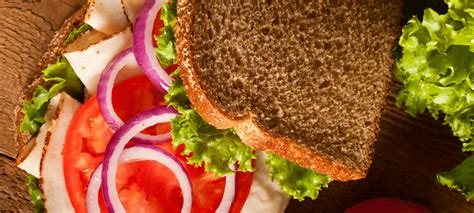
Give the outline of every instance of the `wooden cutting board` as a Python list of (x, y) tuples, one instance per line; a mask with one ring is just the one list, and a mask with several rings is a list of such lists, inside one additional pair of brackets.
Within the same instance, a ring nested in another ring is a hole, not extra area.
[[(346, 208), (356, 203), (370, 198), (385, 197), (399, 198), (414, 201), (425, 205), (435, 212), (474, 212), (474, 202), (467, 202), (463, 196), (456, 192), (448, 190), (437, 183), (435, 177), (437, 172), (449, 170), (466, 158), (468, 154), (461, 152), (461, 143), (453, 136), (449, 128), (434, 120), (428, 115), (423, 115), (417, 118), (412, 118), (394, 106), (394, 96), (387, 98), (388, 108), (382, 119), (382, 131), (378, 138), (374, 161), (367, 178), (363, 180), (347, 182), (334, 182), (330, 184), (328, 189), (323, 190), (316, 201), (307, 200), (303, 202), (292, 201), (286, 211), (291, 212), (341, 212)], [(13, 118), (13, 111), (20, 93), (33, 79), (38, 70), (37, 63), (55, 32), (66, 18), (74, 11), (78, 9), (83, 1), (79, 0), (65, 0), (61, 1), (47, 0), (5, 0), (0, 3), (0, 126), (0, 193), (0, 212), (7, 210), (33, 212), (24, 182), (25, 173), (15, 167), (14, 162), (17, 146), (14, 141)], [(397, 84), (393, 82), (392, 93), (396, 92)]]

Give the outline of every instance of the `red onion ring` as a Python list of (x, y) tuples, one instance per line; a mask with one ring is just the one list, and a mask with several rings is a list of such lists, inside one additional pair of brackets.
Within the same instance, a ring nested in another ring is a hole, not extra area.
[[(132, 48), (130, 48), (125, 50), (112, 59), (112, 60), (107, 66), (102, 73), (99, 82), (97, 90), (97, 95), (100, 109), (104, 119), (111, 129), (116, 130), (120, 128), (124, 123), (117, 114), (114, 109), (112, 103), (112, 91), (116, 77), (121, 70), (125, 66), (135, 59)], [(159, 142), (163, 142), (171, 139), (171, 133), (169, 132), (164, 134), (158, 135), (152, 135), (140, 133), (135, 136), (134, 139), (140, 142), (149, 143)]]
[[(216, 208), (216, 213), (227, 213), (231, 211), (231, 209), (233, 202), (234, 201), (237, 189), (237, 180), (236, 175), (238, 174), (232, 174), (234, 175), (226, 175), (226, 179), (224, 191), (221, 201), (217, 209)], [(236, 166), (234, 166), (233, 171), (236, 173)]]
[[(119, 163), (127, 163), (145, 160), (153, 160), (164, 165), (174, 172), (177, 178), (183, 193), (183, 205), (182, 212), (189, 212), (192, 205), (192, 191), (191, 182), (184, 168), (177, 158), (160, 148), (152, 145), (142, 144), (138, 144), (124, 150), (119, 160)], [(99, 196), (99, 191), (101, 184), (101, 180), (102, 164), (100, 164), (94, 172), (88, 185), (86, 197), (87, 212), (100, 212), (100, 208), (98, 202)], [(187, 209), (188, 205), (190, 209)]]
[[(145, 129), (158, 123), (166, 122), (177, 115), (176, 110), (165, 107), (159, 107), (143, 112), (128, 121), (114, 133), (107, 146), (104, 157), (102, 175), (102, 183), (105, 202), (109, 212), (113, 212), (117, 211), (122, 212), (124, 209), (120, 202), (117, 190), (115, 186), (116, 182), (116, 174), (120, 157), (127, 143), (136, 135)], [(190, 210), (192, 206), (183, 206), (183, 210)], [(164, 153), (168, 156), (175, 159), (170, 153)], [(193, 198), (185, 198), (189, 200)]]
[[(100, 164), (93, 173), (89, 182), (87, 190), (86, 198), (87, 212), (100, 212), (100, 208), (98, 202), (99, 196), (98, 198), (99, 191), (101, 184), (101, 180), (102, 164)], [(236, 194), (237, 188), (237, 179), (236, 174), (232, 175), (227, 175), (225, 185), (224, 191), (221, 202), (216, 210), (216, 213), (225, 213), (230, 212)], [(154, 160), (147, 156), (138, 156), (137, 158), (133, 158), (133, 156), (130, 156), (132, 151), (134, 153), (137, 145), (131, 147), (124, 150), (119, 160), (119, 164), (132, 162), (142, 160)], [(234, 167), (234, 171), (236, 172), (236, 168)]]
[(97, 167), (91, 176), (91, 177), (88, 184), (86, 194), (86, 204), (87, 212), (101, 212), (100, 209), (99, 202), (98, 204), (100, 185), (101, 187), (101, 181), (102, 163), (97, 166)]
[(156, 18), (159, 11), (166, 1), (164, 0), (146, 0), (137, 18), (133, 27), (133, 47), (135, 56), (138, 64), (146, 75), (147, 75), (154, 84), (166, 90), (170, 87), (172, 79), (163, 68), (159, 62), (156, 56), (152, 37), (155, 18)]

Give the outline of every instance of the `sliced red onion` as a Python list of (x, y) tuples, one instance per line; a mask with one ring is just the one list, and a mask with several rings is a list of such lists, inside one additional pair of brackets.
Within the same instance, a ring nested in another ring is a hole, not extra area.
[(98, 166), (93, 173), (89, 181), (86, 193), (86, 204), (87, 212), (101, 212), (100, 209), (99, 202), (98, 204), (100, 185), (101, 187), (101, 181), (102, 163), (98, 165)]
[[(226, 175), (226, 179), (224, 191), (222, 199), (217, 209), (216, 208), (216, 213), (226, 213), (230, 212), (233, 202), (234, 201), (237, 189), (237, 180), (236, 175), (238, 174), (235, 174), (231, 175)], [(234, 165), (233, 171), (236, 173), (236, 169)]]
[[(106, 122), (107, 122), (111, 129), (116, 130), (120, 128), (124, 123), (117, 114), (114, 109), (112, 103), (112, 91), (116, 77), (122, 68), (131, 63), (135, 59), (132, 48), (128, 48), (115, 57), (113, 59), (107, 66), (101, 75), (98, 86), (97, 91), (97, 95), (100, 108)], [(167, 133), (159, 135), (151, 135), (140, 133), (135, 136), (134, 139), (141, 142), (163, 142), (171, 139), (171, 132), (167, 132)]]
[(171, 78), (163, 68), (159, 62), (156, 56), (152, 38), (154, 23), (158, 13), (161, 8), (166, 1), (164, 0), (146, 0), (139, 14), (133, 27), (133, 43), (134, 53), (136, 58), (139, 65), (143, 71), (150, 79), (153, 83), (167, 91), (171, 84)]
[[(144, 144), (138, 144), (124, 150), (119, 159), (119, 163), (127, 163), (145, 160), (152, 160), (162, 164), (169, 168), (176, 176), (182, 190), (183, 198), (183, 203), (182, 212), (190, 212), (192, 204), (192, 191), (191, 182), (184, 168), (177, 158), (160, 148), (155, 146)], [(88, 187), (86, 197), (87, 212), (100, 212), (100, 208), (98, 202), (99, 196), (99, 191), (101, 184), (102, 163), (96, 169), (91, 177)], [(117, 205), (121, 205), (118, 202)]]
[[(120, 202), (117, 190), (115, 186), (116, 180), (116, 174), (120, 155), (121, 155), (127, 143), (136, 135), (145, 129), (158, 123), (168, 122), (171, 119), (175, 117), (177, 113), (175, 109), (164, 107), (159, 107), (144, 112), (131, 119), (118, 129), (112, 137), (106, 149), (103, 164), (102, 179), (102, 183), (105, 201), (109, 212), (123, 212), (124, 209)], [(182, 210), (186, 211), (191, 209), (191, 206), (185, 205)], [(186, 196), (185, 200), (192, 199), (187, 197)], [(169, 156), (172, 157), (172, 155), (168, 153)], [(183, 202), (187, 204), (191, 202)]]
[[(99, 190), (101, 185), (101, 181), (102, 163), (96, 169), (92, 175), (88, 185), (86, 197), (86, 201), (87, 207), (88, 212), (100, 212), (100, 208), (98, 202), (99, 196), (98, 198)], [(216, 210), (216, 213), (225, 213), (230, 212), (236, 194), (237, 188), (237, 181), (236, 174), (232, 175), (227, 175), (225, 185), (224, 191), (221, 202)], [(132, 162), (142, 160), (155, 160), (147, 156), (137, 156), (137, 158), (132, 158), (133, 153), (138, 145), (136, 145), (129, 148), (125, 149), (121, 156), (120, 155), (119, 164)], [(236, 170), (234, 167), (234, 173)], [(183, 189), (186, 187), (180, 187)], [(162, 162), (158, 161), (160, 163), (164, 163)], [(184, 195), (184, 189), (183, 192)]]

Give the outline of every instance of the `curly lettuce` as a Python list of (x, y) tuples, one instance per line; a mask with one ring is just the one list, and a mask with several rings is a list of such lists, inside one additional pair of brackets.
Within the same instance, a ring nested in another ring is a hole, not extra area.
[(295, 163), (288, 161), (273, 154), (266, 154), (265, 162), (270, 172), (270, 177), (278, 182), (279, 188), (287, 194), (297, 200), (302, 201), (307, 197), (308, 197), (314, 200), (318, 197), (320, 190), (324, 187), (325, 189), (332, 180), (329, 176), (319, 174), (311, 170), (301, 167)]
[(174, 79), (170, 88), (168, 91), (167, 95), (165, 96), (165, 100), (168, 104), (176, 109), (180, 112), (184, 111), (191, 108), (191, 103), (186, 94), (182, 80), (179, 76), (179, 69), (178, 69), (169, 75)]
[[(474, 1), (452, 0), (445, 0), (449, 11), (445, 14), (440, 14), (431, 9), (425, 9), (422, 21), (415, 17), (409, 20), (407, 24), (403, 29), (399, 44), (402, 49), (400, 58), (395, 62), (395, 77), (403, 84), (397, 95), (397, 106), (403, 109), (412, 116), (428, 111), (434, 118), (439, 119), (440, 115), (444, 115), (444, 123), (450, 126), (453, 132), (463, 143), (463, 151), (474, 151), (474, 65)], [(474, 175), (467, 165), (473, 164), (470, 158), (450, 172), (438, 175), (439, 182), (449, 187), (458, 189), (469, 198), (473, 195), (474, 189), (471, 185), (474, 183)]]
[(233, 173), (230, 165), (238, 164), (238, 171), (253, 171), (252, 160), (256, 158), (252, 148), (242, 143), (240, 139), (231, 129), (223, 130), (217, 129), (205, 122), (195, 110), (189, 109), (181, 111), (181, 115), (172, 120), (172, 141), (174, 149), (183, 144), (184, 144), (184, 149), (181, 154), (188, 156), (187, 160), (189, 164), (200, 166), (204, 165), (205, 170), (214, 172), (218, 176), (222, 176)]
[(42, 192), (41, 194), (39, 179), (35, 177), (32, 175), (27, 175), (25, 182), (29, 189), (29, 193), (31, 198), (31, 203), (33, 204), (35, 213), (41, 213), (45, 212), (45, 210), (43, 205), (43, 201)]
[(176, 50), (174, 42), (175, 40), (173, 29), (177, 14), (176, 0), (171, 0), (168, 4), (164, 4), (161, 10), (161, 14), (160, 18), (163, 22), (163, 26), (160, 30), (161, 34), (158, 36), (154, 36), (157, 43), (157, 48), (155, 49), (157, 58), (159, 59), (161, 65), (165, 68), (172, 64), (176, 63)]
[(65, 59), (61, 59), (55, 64), (50, 66), (43, 71), (43, 78), (46, 82), (50, 82), (53, 84), (47, 89), (41, 86), (38, 87), (33, 94), (32, 99), (23, 103), (24, 118), (20, 126), (20, 131), (24, 132), (28, 132), (33, 135), (37, 134), (42, 124), (45, 122), (44, 117), (50, 99), (63, 90), (80, 101), (82, 99), (83, 91), (83, 85), (69, 64)]
[[(474, 115), (474, 87), (471, 83), (471, 72), (474, 67), (474, 20), (468, 12), (459, 12), (459, 1), (446, 1), (450, 6), (448, 14), (440, 15), (432, 9), (426, 9), (422, 23), (416, 18), (411, 19), (403, 29), (399, 44), (403, 48), (402, 52), (403, 56), (396, 62), (395, 71), (396, 78), (402, 82), (403, 86), (397, 96), (397, 105), (405, 109), (410, 115), (414, 116), (427, 110), (437, 119), (441, 112), (445, 115), (445, 123), (451, 127), (455, 136), (459, 137), (464, 143), (464, 151), (474, 151), (472, 140), (474, 133), (473, 124), (470, 118)], [(473, 9), (473, 3), (465, 3), (471, 7), (464, 10), (468, 11)], [(461, 13), (465, 17), (460, 17)]]
[(188, 163), (197, 166), (204, 166), (205, 170), (214, 172), (218, 176), (222, 176), (234, 173), (230, 166), (238, 164), (238, 171), (255, 171), (251, 161), (256, 158), (252, 148), (241, 142), (240, 138), (230, 129), (222, 130), (216, 128), (208, 124), (195, 110), (190, 108), (190, 102), (186, 95), (182, 81), (179, 77), (179, 71), (177, 70), (171, 75), (177, 79), (173, 81), (168, 93), (165, 97), (167, 104), (177, 109), (181, 114), (172, 120), (172, 144), (175, 149), (181, 145), (184, 145), (184, 149), (181, 154), (187, 156)]

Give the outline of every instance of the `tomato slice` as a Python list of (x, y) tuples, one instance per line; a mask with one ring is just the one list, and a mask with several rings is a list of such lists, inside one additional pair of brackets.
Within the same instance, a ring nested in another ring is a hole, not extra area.
[[(69, 127), (63, 152), (65, 177), (67, 189), (72, 203), (77, 212), (86, 212), (85, 194), (91, 175), (97, 166), (102, 161), (107, 144), (113, 133), (106, 124), (99, 108), (98, 99), (94, 96), (84, 103), (74, 117)], [(176, 178), (172, 172), (163, 165), (150, 161), (141, 161), (122, 165), (118, 168), (116, 185), (122, 203), (128, 212), (180, 212), (182, 205), (182, 193)], [(159, 90), (144, 76), (139, 76), (116, 84), (113, 90), (113, 105), (117, 113), (124, 121), (143, 111), (156, 106), (165, 105), (164, 98), (165, 93)], [(187, 171), (192, 182), (193, 194), (193, 212), (214, 212), (221, 200), (225, 184), (225, 178), (217, 178), (211, 173), (206, 173), (203, 168), (196, 168), (185, 163), (185, 158), (179, 154), (182, 147), (174, 151), (170, 142), (159, 145), (169, 152), (175, 155), (181, 160)], [(237, 195), (232, 207), (232, 212), (239, 212), (247, 198), (253, 178), (253, 173), (237, 173), (238, 186)], [(162, 124), (145, 130), (150, 134), (155, 134), (170, 131), (170, 124)], [(106, 211), (102, 195), (100, 195), (99, 205), (104, 212)]]

